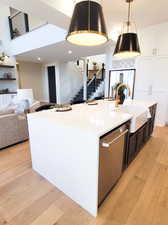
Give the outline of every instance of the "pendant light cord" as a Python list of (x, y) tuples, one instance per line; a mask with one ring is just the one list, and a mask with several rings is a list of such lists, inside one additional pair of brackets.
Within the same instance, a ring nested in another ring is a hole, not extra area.
[(91, 20), (90, 22), (91, 14), (91, 4), (90, 0), (88, 0), (88, 29), (90, 32), (90, 24)]
[(130, 21), (131, 7), (131, 1), (129, 1), (128, 10), (128, 16), (127, 27), (127, 31), (129, 34), (130, 25)]

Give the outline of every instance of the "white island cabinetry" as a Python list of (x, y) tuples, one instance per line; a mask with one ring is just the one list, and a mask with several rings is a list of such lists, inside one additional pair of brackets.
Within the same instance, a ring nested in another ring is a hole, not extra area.
[(105, 101), (99, 101), (98, 105), (92, 106), (85, 104), (81, 104), (72, 106), (72, 111), (66, 112), (54, 112), (51, 110), (44, 111), (37, 113), (29, 114), (28, 117), (30, 140), (33, 170), (35, 170), (82, 207), (95, 216), (97, 215), (98, 205), (98, 190), (99, 156), (99, 145), (100, 137), (119, 126), (130, 120), (132, 116), (126, 113), (117, 112), (113, 110), (113, 104)]

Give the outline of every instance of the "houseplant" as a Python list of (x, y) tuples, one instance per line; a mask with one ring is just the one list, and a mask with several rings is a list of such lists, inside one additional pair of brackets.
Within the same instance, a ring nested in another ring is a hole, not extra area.
[(96, 62), (93, 62), (93, 70), (97, 70), (98, 68), (98, 66)]

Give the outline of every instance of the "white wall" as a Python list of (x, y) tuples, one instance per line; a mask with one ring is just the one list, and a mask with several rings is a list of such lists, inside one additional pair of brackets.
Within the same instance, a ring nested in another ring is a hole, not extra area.
[(79, 71), (75, 65), (75, 62), (69, 62), (65, 63), (60, 63), (59, 67), (60, 85), (60, 103), (69, 103), (76, 94), (81, 88), (83, 84), (83, 76), (82, 72)]
[(42, 19), (38, 17), (38, 14), (36, 17), (31, 15), (29, 17), (28, 15), (29, 27), (29, 31), (31, 31), (40, 27), (43, 25), (47, 24), (47, 21), (46, 20), (42, 20)]
[[(59, 8), (58, 0), (52, 0), (48, 1), (44, 0), (37, 0), (39, 1), (33, 0), (24, 1), (22, 0), (1, 0), (1, 2), (2, 2), (9, 5), (14, 8), (26, 13), (31, 16), (36, 16), (36, 15), (43, 20), (47, 20), (49, 24), (54, 24), (57, 26), (67, 30), (70, 22), (70, 17), (66, 16), (65, 13), (65, 8), (63, 13), (56, 7), (58, 6)], [(73, 1), (69, 1), (65, 0), (64, 4), (69, 5), (69, 2), (71, 2), (70, 5), (73, 5)], [(59, 2), (62, 2), (62, 0), (59, 0)]]
[(154, 100), (158, 102), (158, 109), (157, 113), (156, 124), (163, 126), (168, 122), (168, 100), (167, 102), (168, 96), (168, 63), (168, 22), (148, 27), (140, 30), (138, 34), (139, 35), (141, 51), (141, 57), (137, 58), (134, 65), (134, 61), (125, 60), (117, 61), (112, 57), (113, 53), (113, 48), (107, 49), (106, 54), (106, 63), (107, 71), (106, 69), (105, 88), (105, 95), (108, 96), (108, 85), (109, 71), (110, 69), (135, 67), (136, 69), (135, 99), (146, 100)]
[(44, 94), (43, 91), (43, 82), (42, 65), (40, 64), (28, 62), (18, 62), (19, 64), (19, 72), (20, 88), (27, 89), (33, 89), (34, 97), (36, 100), (43, 101)]
[(89, 65), (88, 65), (90, 70), (94, 69), (93, 68), (93, 62), (96, 62), (98, 64), (99, 68), (102, 68), (102, 64), (105, 63), (105, 54), (100, 54), (102, 55), (98, 55), (87, 57), (87, 58), (89, 61)]
[(8, 52), (9, 48), (10, 40), (10, 35), (9, 26), (8, 17), (10, 14), (9, 7), (1, 3), (0, 4), (0, 39), (2, 42), (2, 44), (1, 49), (7, 53), (10, 53)]
[(109, 72), (113, 67), (113, 62), (112, 64), (113, 60), (113, 54), (115, 46), (113, 45), (112, 45), (106, 49), (105, 59), (105, 63), (106, 67), (105, 65), (106, 70), (105, 75), (105, 94), (104, 92), (105, 97), (108, 97), (109, 89)]
[(66, 31), (54, 25), (50, 24), (48, 24), (41, 26), (41, 27), (23, 35), (16, 38), (12, 40), (9, 44), (9, 49), (11, 54), (14, 55), (18, 55), (25, 52), (35, 49), (39, 48), (56, 43), (65, 40), (66, 32)]
[(146, 28), (140, 31), (140, 39), (142, 55), (141, 57), (137, 58), (136, 63), (136, 67), (137, 71), (136, 75), (135, 96), (136, 99), (156, 100), (158, 103), (158, 108), (156, 124), (163, 126), (168, 122), (168, 84), (168, 44), (167, 39), (168, 41), (168, 23), (160, 24)]
[[(8, 17), (10, 14), (10, 12), (9, 7), (1, 3), (0, 4), (0, 56), (3, 51), (7, 55), (11, 57), (7, 59), (4, 62), (4, 64), (17, 66), (16, 65), (16, 62), (15, 57), (11, 56), (9, 46), (11, 41), (10, 37), (10, 33), (9, 26)], [(17, 80), (16, 82), (14, 81), (10, 82), (12, 81), (1, 82), (0, 87), (0, 89), (9, 88), (11, 92), (12, 91), (16, 91), (16, 90), (18, 87), (18, 78), (16, 69), (1, 69), (0, 72), (0, 74), (4, 74), (2, 73), (7, 72), (12, 71), (13, 75)]]
[(49, 95), (48, 80), (48, 76), (47, 67), (50, 66), (55, 66), (56, 82), (56, 89), (57, 103), (60, 104), (69, 103), (81, 88), (83, 84), (83, 76), (81, 71), (75, 66), (75, 62), (65, 62), (67, 63), (61, 62), (53, 62), (55, 63), (50, 63), (45, 65), (44, 64), (42, 68), (43, 72), (43, 79), (42, 83), (43, 87), (43, 101), (45, 102), (49, 102)]

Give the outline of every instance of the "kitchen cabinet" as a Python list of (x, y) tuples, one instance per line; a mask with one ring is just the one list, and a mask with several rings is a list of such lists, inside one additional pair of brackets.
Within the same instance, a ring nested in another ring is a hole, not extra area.
[(125, 164), (127, 164), (127, 166), (134, 160), (137, 155), (141, 150), (144, 145), (149, 139), (151, 136), (153, 132), (155, 120), (157, 105), (156, 103), (149, 108), (151, 114), (151, 118), (139, 129), (134, 133), (130, 133), (128, 139), (128, 146), (126, 155), (125, 160)]
[(144, 144), (144, 133), (146, 124), (140, 128), (137, 133), (137, 141), (136, 152), (140, 152), (140, 151)]
[(133, 133), (135, 134), (129, 135), (129, 139), (128, 144), (129, 142), (128, 147), (128, 151), (129, 149), (128, 153), (127, 157), (129, 157), (125, 160), (127, 161), (126, 164), (130, 164), (131, 162), (134, 158), (136, 154), (137, 139), (137, 133)]

